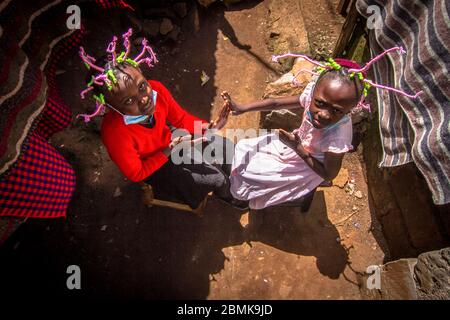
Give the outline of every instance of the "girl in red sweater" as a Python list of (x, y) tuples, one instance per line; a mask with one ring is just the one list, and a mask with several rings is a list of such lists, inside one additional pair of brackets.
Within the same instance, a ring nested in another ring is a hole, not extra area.
[[(126, 177), (135, 182), (144, 181), (155, 187), (156, 192), (160, 191), (169, 194), (186, 203), (193, 209), (197, 208), (208, 193), (212, 191), (220, 198), (229, 202), (234, 202), (229, 190), (229, 168), (223, 165), (214, 165), (203, 162), (199, 163), (175, 164), (170, 159), (172, 148), (179, 143), (188, 143), (193, 144), (204, 141), (202, 137), (191, 141), (191, 135), (202, 134), (207, 128), (221, 129), (226, 123), (230, 110), (225, 106), (218, 119), (209, 123), (190, 114), (181, 108), (164, 85), (160, 82), (146, 79), (139, 68), (139, 64), (146, 63), (150, 66), (158, 60), (144, 38), (142, 52), (134, 59), (128, 58), (131, 29), (123, 35), (126, 51), (117, 56), (115, 50), (117, 37), (108, 46), (108, 57), (96, 60), (85, 53), (83, 48), (80, 48), (80, 55), (91, 71), (88, 77), (88, 88), (81, 93), (83, 99), (87, 92), (92, 91), (94, 99), (96, 99), (97, 109), (92, 115), (81, 115), (87, 122), (91, 117), (104, 112), (106, 107), (109, 109), (102, 121), (101, 136), (111, 158)], [(181, 128), (187, 131), (189, 135), (172, 139), (172, 130), (167, 123), (176, 128)], [(220, 141), (221, 145), (226, 145), (230, 141)], [(214, 136), (215, 140), (224, 138)], [(150, 57), (144, 58), (147, 53)]]

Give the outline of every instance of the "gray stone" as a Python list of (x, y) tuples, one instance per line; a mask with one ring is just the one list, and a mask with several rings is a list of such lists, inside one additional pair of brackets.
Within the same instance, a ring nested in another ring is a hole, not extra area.
[(416, 283), (418, 290), (418, 295), (419, 299), (450, 299), (450, 248), (445, 248), (441, 250), (428, 252), (419, 255), (417, 264), (414, 270)]
[[(298, 75), (298, 71), (303, 70), (312, 70), (313, 65), (307, 61), (300, 59), (296, 59), (292, 69), (275, 81), (268, 84), (264, 93), (263, 98), (273, 98), (291, 96), (300, 95), (311, 79), (311, 74), (302, 72)], [(291, 131), (299, 127), (302, 117), (294, 112), (287, 110), (277, 110), (265, 115), (262, 127), (268, 129), (276, 129), (280, 128)], [(295, 86), (293, 82), (295, 75), (297, 82)], [(300, 105), (297, 111), (301, 112)]]
[(417, 299), (417, 293), (414, 278), (414, 267), (417, 262), (417, 259), (400, 259), (380, 266), (380, 288), (368, 288), (368, 284), (371, 280), (367, 274), (363, 276), (359, 279), (359, 283), (361, 290), (361, 295), (363, 299), (372, 300), (412, 300)]
[(286, 73), (275, 81), (268, 84), (266, 88), (264, 93), (263, 98), (271, 98), (284, 97), (288, 96), (299, 95), (303, 91), (304, 87), (297, 87), (292, 85), (293, 75), (290, 73)]
[(162, 35), (165, 35), (172, 31), (174, 27), (170, 19), (164, 18), (161, 23), (159, 31)]
[(283, 110), (272, 111), (265, 117), (263, 125), (264, 129), (277, 129), (281, 128), (286, 130), (291, 131), (299, 127), (302, 119), (300, 116), (286, 109), (281, 109)]
[(406, 300), (417, 299), (416, 287), (413, 275), (414, 266), (417, 262), (417, 259), (400, 259), (383, 265), (381, 272), (381, 294), (383, 300)]
[(369, 115), (368, 111), (360, 109), (354, 109), (354, 112), (353, 110), (351, 115), (352, 121), (352, 123), (355, 124), (361, 123), (365, 120), (368, 119)]
[[(313, 70), (313, 65), (307, 61), (300, 59), (296, 59), (294, 64), (291, 70), (283, 75), (277, 80), (268, 84), (265, 90), (263, 97), (268, 98), (284, 97), (289, 96), (298, 95), (302, 93), (305, 87), (311, 80), (311, 75), (306, 72), (297, 73), (301, 70)], [(294, 76), (298, 76), (296, 78), (297, 83), (294, 86), (293, 79), (294, 81)]]

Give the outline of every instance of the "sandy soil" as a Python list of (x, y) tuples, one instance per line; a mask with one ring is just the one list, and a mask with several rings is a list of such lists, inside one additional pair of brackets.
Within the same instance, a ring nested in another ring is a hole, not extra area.
[[(100, 141), (98, 121), (86, 125), (80, 121), (74, 121), (71, 127), (52, 138), (52, 143), (73, 165), (77, 173), (77, 189), (69, 210), (67, 219), (47, 221), (31, 220), (22, 226), (1, 249), (0, 282), (4, 290), (26, 296), (40, 295), (91, 298), (145, 298), (239, 299), (360, 299), (357, 276), (370, 265), (382, 263), (386, 252), (379, 227), (372, 214), (367, 194), (367, 187), (357, 151), (345, 157), (343, 168), (335, 182), (343, 186), (346, 181), (353, 178), (356, 190), (361, 191), (361, 199), (337, 186), (319, 189), (308, 214), (301, 214), (298, 209), (272, 209), (244, 214), (214, 199), (209, 200), (204, 218), (198, 218), (191, 214), (158, 207), (147, 208), (140, 202), (140, 191), (137, 185), (125, 180), (108, 156)], [(197, 116), (208, 119), (214, 116), (221, 104), (220, 91), (227, 89), (239, 101), (248, 101), (261, 98), (268, 80), (276, 76), (266, 44), (268, 0), (248, 2), (228, 9), (219, 4), (206, 10), (190, 11), (179, 43), (162, 45), (157, 48), (161, 62), (157, 67), (147, 73), (148, 77), (160, 80), (169, 87), (180, 104)], [(77, 57), (68, 61), (60, 78), (65, 98), (77, 114), (89, 106), (77, 97), (82, 85), (83, 71)], [(123, 30), (120, 24), (111, 24), (99, 18), (85, 41), (100, 51), (106, 39)], [(79, 265), (82, 271), (82, 291), (66, 290), (66, 267), (72, 264)], [(231, 118), (227, 128), (256, 128), (259, 123), (258, 114)], [(319, 5), (329, 8), (338, 1), (304, 1), (306, 25), (310, 27), (309, 14)], [(242, 231), (250, 218), (260, 220), (262, 225), (257, 234), (250, 238)], [(339, 29), (338, 21), (331, 26), (313, 24), (311, 40), (321, 33)], [(200, 75), (203, 70), (210, 78), (206, 85), (200, 86)], [(326, 14), (333, 16), (333, 10), (328, 10)], [(103, 23), (109, 28), (98, 28)], [(326, 49), (333, 48), (331, 41)], [(111, 16), (108, 21), (117, 21)]]

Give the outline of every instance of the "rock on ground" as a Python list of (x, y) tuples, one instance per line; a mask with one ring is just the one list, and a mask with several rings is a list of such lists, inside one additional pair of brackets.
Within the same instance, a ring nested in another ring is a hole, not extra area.
[[(264, 98), (272, 98), (292, 96), (301, 94), (305, 87), (311, 80), (311, 74), (305, 72), (297, 73), (301, 70), (313, 70), (313, 64), (301, 58), (297, 58), (291, 70), (283, 75), (277, 80), (268, 84), (265, 90)], [(291, 131), (299, 127), (301, 122), (302, 116), (288, 110), (278, 110), (271, 112), (265, 116), (262, 126), (266, 129), (275, 129), (282, 128)], [(293, 81), (296, 75), (297, 82), (294, 86)]]
[(445, 248), (441, 250), (428, 252), (419, 255), (416, 267), (415, 268), (415, 277), (418, 290), (418, 297), (421, 299), (450, 299), (450, 248)]
[(277, 129), (281, 128), (286, 130), (291, 131), (299, 127), (302, 119), (300, 116), (288, 110), (284, 109), (283, 110), (273, 111), (266, 115), (263, 125), (264, 129)]

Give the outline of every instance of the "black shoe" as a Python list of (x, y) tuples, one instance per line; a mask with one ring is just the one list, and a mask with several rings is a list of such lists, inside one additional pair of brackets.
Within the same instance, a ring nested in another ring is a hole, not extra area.
[(239, 210), (248, 210), (249, 208), (249, 201), (240, 200), (233, 198), (229, 199), (223, 198), (217, 196), (217, 200), (218, 199), (226, 203), (226, 204), (230, 205)]
[(248, 201), (233, 199), (230, 204), (235, 208), (241, 210), (248, 210), (249, 208), (249, 201)]

